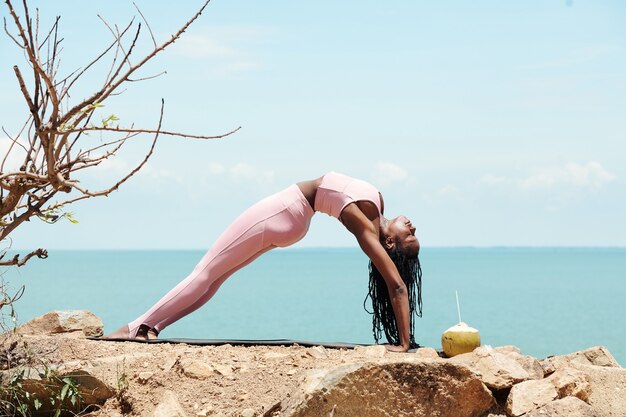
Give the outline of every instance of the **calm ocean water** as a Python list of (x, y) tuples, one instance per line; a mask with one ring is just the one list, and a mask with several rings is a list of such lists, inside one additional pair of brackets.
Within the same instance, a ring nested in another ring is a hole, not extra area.
[[(480, 330), (483, 343), (494, 346), (510, 344), (519, 346), (523, 353), (539, 357), (571, 352), (595, 345), (605, 345), (624, 367), (626, 362), (626, 249), (555, 248), (424, 248), (420, 257), (423, 269), (424, 317), (416, 321), (417, 341), (423, 345), (440, 348), (440, 333), (457, 322), (455, 290), (460, 294), (462, 320)], [(372, 343), (371, 318), (362, 308), (367, 286), (367, 260), (358, 249), (334, 249), (289, 249), (272, 251), (231, 277), (208, 304), (163, 331), (162, 337), (265, 339), (283, 338), (314, 341)], [(14, 287), (26, 284), (25, 296), (16, 305), (20, 323), (54, 309), (87, 309), (102, 317), (107, 333), (137, 317), (191, 271), (204, 251), (51, 251), (48, 260), (33, 260), (25, 267), (8, 270), (3, 278)]]

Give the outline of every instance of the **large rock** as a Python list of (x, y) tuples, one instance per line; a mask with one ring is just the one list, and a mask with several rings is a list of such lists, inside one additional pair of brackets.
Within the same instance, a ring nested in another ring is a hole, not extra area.
[(173, 391), (167, 390), (162, 396), (161, 402), (157, 406), (153, 411), (150, 417), (188, 417), (188, 415), (183, 408), (180, 403), (176, 395)]
[[(36, 378), (31, 379), (25, 378), (20, 381), (24, 396), (21, 400), (28, 408), (30, 413), (34, 416), (52, 415), (58, 408), (76, 413), (90, 409), (95, 406), (99, 406), (114, 395), (114, 390), (94, 376), (83, 370), (75, 371), (62, 373), (49, 376), (41, 374)], [(35, 407), (35, 402), (39, 403), (40, 407)]]
[(575, 352), (565, 355), (547, 357), (541, 361), (541, 364), (544, 369), (546, 374), (552, 373), (558, 369), (570, 366), (572, 364), (592, 365), (606, 367), (621, 367), (620, 365), (606, 348), (602, 346), (595, 346), (582, 351)]
[(584, 401), (587, 401), (591, 392), (591, 385), (589, 382), (589, 377), (585, 372), (572, 368), (567, 367), (558, 370), (548, 377), (546, 380), (553, 384), (557, 391), (560, 398), (571, 396), (576, 397)]
[[(587, 403), (602, 417), (626, 416), (626, 369), (621, 368), (619, 364), (605, 347), (597, 346), (585, 350), (565, 355), (546, 358), (542, 363), (545, 369), (555, 371), (553, 382), (560, 378), (556, 372), (569, 368), (577, 370), (585, 374), (590, 387), (585, 390), (583, 382), (574, 383), (572, 395), (581, 396), (587, 395)], [(577, 392), (584, 389), (585, 393)], [(580, 389), (576, 389), (577, 384)]]
[(502, 353), (490, 347), (480, 347), (469, 353), (458, 355), (450, 359), (451, 362), (457, 363), (465, 365), (475, 372), (489, 388), (498, 390), (511, 388), (513, 385), (526, 380), (543, 377), (543, 372), (535, 373), (530, 373), (520, 364), (518, 356), (522, 356), (515, 352)]
[(214, 367), (207, 363), (206, 362), (189, 358), (184, 359), (180, 360), (179, 365), (180, 369), (184, 375), (191, 378), (200, 379), (206, 379), (214, 376), (216, 372)]
[(483, 415), (492, 405), (494, 401), (490, 391), (481, 383), (480, 379), (464, 366), (440, 360), (426, 361), (408, 357), (400, 359), (388, 360), (381, 359), (375, 362), (348, 365), (328, 371), (316, 370), (309, 375), (306, 381), (284, 400), (265, 414), (266, 417), (281, 409), (281, 417), (316, 417), (320, 416), (349, 417), (353, 416), (366, 417), (392, 416), (397, 417), (477, 417)]
[(546, 380), (529, 380), (520, 383), (513, 386), (507, 398), (506, 409), (508, 415), (516, 417), (524, 414), (532, 410), (545, 405), (557, 398), (557, 391), (553, 384)]
[(626, 416), (626, 369), (621, 368), (591, 365), (575, 364), (576, 368), (587, 375), (589, 383), (591, 386), (591, 392), (589, 393), (587, 402), (603, 417), (622, 417)]
[(601, 417), (602, 415), (597, 413), (592, 407), (580, 399), (573, 397), (567, 397), (549, 403), (542, 407), (529, 412), (523, 417)]
[[(510, 349), (507, 350), (503, 349), (499, 352), (504, 354), (510, 358), (516, 361), (528, 374), (530, 379), (541, 379), (545, 377), (544, 369), (541, 364), (539, 360), (531, 356), (523, 355), (518, 351)], [(498, 351), (498, 347), (494, 350)]]
[(21, 326), (17, 329), (19, 333), (30, 335), (49, 335), (61, 333), (76, 333), (80, 332), (85, 336), (92, 336), (97, 337), (103, 335), (103, 324), (100, 318), (94, 314), (86, 310), (64, 310), (62, 311), (52, 311), (34, 319)]

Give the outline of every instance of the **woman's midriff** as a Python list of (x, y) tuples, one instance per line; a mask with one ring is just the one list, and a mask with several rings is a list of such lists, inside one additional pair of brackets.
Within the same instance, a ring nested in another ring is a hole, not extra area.
[(313, 210), (314, 210), (315, 199), (316, 193), (318, 188), (321, 183), (323, 177), (321, 177), (316, 179), (297, 183), (297, 185)]

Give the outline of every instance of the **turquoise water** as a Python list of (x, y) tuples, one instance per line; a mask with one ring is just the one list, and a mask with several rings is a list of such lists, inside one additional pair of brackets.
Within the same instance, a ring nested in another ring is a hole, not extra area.
[[(416, 340), (423, 345), (440, 347), (440, 333), (457, 322), (455, 289), (460, 293), (462, 320), (480, 330), (483, 343), (494, 346), (512, 344), (520, 347), (524, 353), (539, 357), (571, 352), (595, 345), (606, 345), (622, 365), (626, 365), (626, 249), (548, 248), (424, 248), (420, 257), (423, 267), (424, 317), (416, 321)], [(212, 300), (199, 310), (164, 330), (163, 337), (267, 339), (282, 338), (318, 341), (373, 342), (370, 317), (362, 308), (367, 286), (367, 260), (358, 249), (289, 249), (272, 251), (231, 277)], [(48, 260), (33, 260), (25, 267), (8, 270), (3, 278), (14, 287), (25, 283), (26, 293), (16, 306), (20, 323), (54, 309), (89, 309), (102, 318), (109, 333), (142, 313), (194, 268), (204, 251), (51, 251)]]

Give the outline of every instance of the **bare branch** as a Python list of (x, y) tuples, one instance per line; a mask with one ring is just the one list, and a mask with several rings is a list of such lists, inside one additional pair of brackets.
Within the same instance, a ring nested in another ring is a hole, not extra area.
[(137, 79), (132, 79), (128, 78), (127, 81), (130, 82), (136, 82), (148, 80), (156, 78), (162, 75), (167, 74), (167, 71), (162, 71), (161, 73), (151, 76), (149, 76)]
[[(96, 63), (102, 58), (118, 43), (117, 39), (109, 45), (104, 51), (88, 64), (69, 84), (66, 88), (65, 87), (60, 95), (61, 99), (65, 97), (68, 93), (75, 82), (92, 66)], [(127, 26), (121, 33), (121, 36), (123, 36), (131, 26), (134, 20), (132, 20)]]
[(13, 148), (16, 144), (20, 146), (28, 153), (28, 149), (17, 140), (19, 139), (11, 137), (9, 133), (2, 127), (3, 131), (12, 142), (3, 159), (1, 164), (0, 165), (0, 172), (4, 171), (4, 166)]
[(147, 27), (152, 39), (154, 46), (155, 50), (157, 48), (157, 44), (155, 38), (147, 20), (145, 18), (143, 14), (134, 1), (133, 4), (141, 16)]
[(4, 24), (4, 29), (7, 36), (14, 41), (15, 44), (22, 49), (26, 47), (18, 41), (8, 30), (6, 20), (6, 18), (3, 18)]
[(160, 116), (157, 130), (153, 141), (150, 148), (141, 163), (123, 178), (114, 185), (108, 189), (96, 192), (91, 192), (79, 186), (74, 182), (67, 182), (75, 189), (82, 193), (81, 196), (73, 198), (67, 200), (49, 207), (48, 210), (53, 210), (71, 203), (89, 198), (101, 196), (107, 196), (112, 192), (118, 189), (120, 185), (121, 185), (138, 172), (148, 161), (152, 154), (160, 132), (159, 130), (162, 124), (164, 105), (164, 100), (162, 100)]
[(194, 135), (177, 132), (145, 129), (128, 129), (116, 127), (90, 127), (75, 129), (71, 129), (60, 132), (55, 130), (43, 130), (50, 133), (70, 133), (96, 131), (104, 131), (116, 133), (139, 133), (160, 134), (180, 137), (192, 139), (219, 139), (231, 135), (241, 129), (241, 126), (224, 134), (211, 136), (205, 135)]
[[(5, 2), (9, 7), (9, 11), (18, 30), (19, 37), (24, 41), (24, 49), (33, 68), (36, 83), (40, 77), (47, 86), (48, 92), (53, 105), (53, 110), (50, 119), (53, 123), (57, 120), (58, 114), (58, 104), (59, 104), (55, 89), (51, 81), (41, 67), (32, 45), (27, 40), (25, 31), (18, 16), (14, 10), (10, 1), (11, 0), (5, 0)], [(27, 14), (27, 6), (25, 0), (24, 1), (24, 5)], [(27, 18), (27, 24), (30, 25)]]
[(29, 109), (37, 127), (41, 125), (41, 120), (39, 119), (39, 115), (34, 103), (26, 87), (24, 80), (18, 67), (16, 64), (13, 68), (19, 83), (20, 89), (23, 95), (27, 102)]
[[(19, 254), (14, 255), (14, 257), (7, 261), (0, 261), (0, 266), (16, 266), (20, 267), (26, 264), (27, 261), (33, 257), (36, 256), (41, 259), (44, 259), (48, 257), (48, 252), (44, 249), (40, 248), (34, 251), (33, 251), (21, 259), (19, 259)], [(0, 308), (4, 305), (10, 304), (20, 298), (16, 295), (17, 298), (10, 299), (8, 303), (4, 300), (0, 303)], [(2, 259), (3, 255), (0, 259)]]
[[(138, 48), (142, 22), (138, 21), (135, 33), (130, 35), (135, 19), (122, 29), (101, 19), (115, 38), (87, 65), (78, 68), (59, 80), (63, 49), (58, 16), (41, 44), (39, 36), (39, 10), (33, 23), (28, 8), (28, 0), (21, 0), (25, 10), (18, 16), (12, 5), (13, 0), (4, 0), (15, 25), (11, 34), (4, 18), (4, 31), (23, 52), (26, 63), (33, 72), (28, 85), (20, 68), (14, 67), (19, 87), (28, 107), (28, 118), (17, 135), (2, 130), (12, 142), (0, 165), (0, 241), (6, 238), (20, 225), (34, 217), (51, 223), (68, 216), (64, 211), (66, 205), (91, 197), (108, 196), (142, 169), (154, 153), (157, 140), (163, 135), (194, 139), (219, 139), (235, 133), (241, 127), (220, 135), (194, 135), (173, 131), (163, 130), (164, 102), (162, 98), (157, 129), (137, 127), (131, 123), (130, 127), (108, 126), (113, 118), (106, 119), (101, 127), (91, 126), (91, 121), (99, 107), (110, 97), (124, 93), (124, 83), (148, 80), (163, 75), (166, 71), (147, 76), (135, 75), (142, 66), (178, 39), (206, 8), (211, 0), (205, 0), (198, 11), (169, 39), (159, 46), (151, 29), (141, 10), (134, 4), (150, 33), (154, 48), (133, 64), (129, 58)], [(79, 171), (98, 166), (104, 161), (115, 156), (127, 142), (141, 134), (153, 134), (153, 140), (135, 167), (112, 184), (94, 192), (75, 175)], [(112, 62), (104, 83), (100, 89), (70, 107), (71, 90), (88, 70), (114, 49)], [(24, 149), (26, 154), (22, 165), (16, 169), (9, 167), (12, 172), (3, 172), (9, 157), (18, 152), (18, 147)], [(31, 257), (45, 254), (35, 251), (21, 259), (17, 256), (3, 261), (0, 265), (24, 265)], [(49, 203), (60, 192), (72, 193), (61, 202)], [(87, 135), (95, 131), (96, 141), (88, 140)]]
[(119, 77), (117, 81), (113, 82), (109, 87), (101, 90), (82, 102), (72, 108), (63, 118), (63, 122), (67, 121), (82, 109), (89, 104), (102, 101), (118, 88), (129, 76), (160, 52), (164, 50), (168, 46), (176, 41), (187, 29), (201, 14), (209, 3), (211, 0), (205, 0), (204, 3), (196, 14), (188, 21), (167, 41), (158, 48), (154, 50), (131, 68), (123, 75)]
[[(102, 16), (98, 14), (98, 17), (104, 24), (114, 37), (119, 49), (121, 49), (124, 54), (126, 55), (126, 51), (124, 50), (123, 45), (121, 42), (123, 35), (122, 33), (121, 35), (118, 29), (117, 34), (108, 23)], [(136, 40), (139, 33), (139, 29), (134, 40), (136, 41)], [(134, 18), (132, 18), (130, 25), (134, 22)], [(128, 64), (130, 68), (132, 66), (128, 60)], [(125, 62), (126, 58), (125, 59), (122, 63)]]

